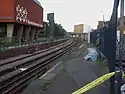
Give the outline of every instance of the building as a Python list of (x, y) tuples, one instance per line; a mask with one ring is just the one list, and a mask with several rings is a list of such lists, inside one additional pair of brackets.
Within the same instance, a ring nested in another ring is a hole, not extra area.
[[(99, 29), (103, 27), (103, 23), (105, 26), (106, 24), (107, 26), (109, 21), (104, 22), (102, 21), (98, 21), (97, 29)], [(118, 26), (117, 24), (117, 30), (120, 31), (120, 18), (118, 18), (118, 24), (117, 22)], [(123, 32), (125, 35), (125, 15), (124, 18), (124, 32)]]
[(39, 1), (35, 0), (2, 0), (0, 3), (0, 37), (5, 37), (9, 38), (9, 39), (11, 43), (11, 39), (16, 37), (17, 38), (21, 41), (23, 40), (27, 41), (37, 39), (39, 37), (39, 33), (43, 31), (43, 9)]
[(108, 25), (108, 21), (104, 22), (105, 21), (98, 21), (97, 29), (99, 29), (106, 25)]
[(84, 33), (84, 24), (77, 24), (79, 25), (74, 25), (74, 33)]
[[(118, 28), (117, 28), (119, 32), (120, 30), (120, 17), (118, 20)], [(123, 33), (125, 34), (125, 15), (124, 17), (124, 29), (123, 27), (124, 31)]]
[(104, 21), (98, 21), (97, 29), (99, 29), (103, 27), (104, 23)]

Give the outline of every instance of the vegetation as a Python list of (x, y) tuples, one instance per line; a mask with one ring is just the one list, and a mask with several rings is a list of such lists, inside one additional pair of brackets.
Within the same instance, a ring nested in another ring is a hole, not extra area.
[[(61, 38), (65, 36), (66, 34), (66, 30), (60, 25), (62, 24), (57, 24), (56, 22), (55, 26), (55, 30), (54, 35), (55, 38)], [(49, 37), (50, 36), (49, 23), (45, 22), (44, 21), (44, 25), (45, 37)]]
[(60, 25), (62, 24), (55, 24), (55, 37), (64, 37), (66, 34), (66, 30)]

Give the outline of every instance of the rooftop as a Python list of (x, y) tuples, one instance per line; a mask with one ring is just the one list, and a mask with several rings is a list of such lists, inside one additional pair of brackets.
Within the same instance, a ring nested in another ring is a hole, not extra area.
[(34, 0), (34, 2), (41, 6), (41, 4), (38, 0)]

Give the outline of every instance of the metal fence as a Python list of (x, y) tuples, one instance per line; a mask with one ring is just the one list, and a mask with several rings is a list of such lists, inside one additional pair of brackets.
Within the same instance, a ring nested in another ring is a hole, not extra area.
[[(99, 46), (100, 50), (106, 57), (108, 61), (108, 64), (109, 72), (113, 72), (116, 71), (116, 65), (115, 67), (116, 61), (116, 51), (117, 47), (116, 43), (117, 35), (117, 27), (118, 23), (117, 25), (118, 20), (117, 22), (118, 16), (118, 8), (120, 0), (114, 0), (114, 3), (111, 17), (109, 21), (107, 21), (107, 25), (103, 27), (92, 32), (90, 36), (91, 36), (91, 43), (95, 44), (95, 45)], [(120, 91), (121, 84), (121, 80), (122, 76), (120, 75), (122, 74), (120, 71), (119, 75), (119, 79), (117, 79), (118, 84), (118, 88), (115, 88), (115, 81), (116, 79), (114, 75), (110, 80), (110, 94), (116, 94), (116, 90), (117, 92), (117, 94), (121, 94)], [(121, 72), (120, 68), (119, 69)]]
[[(111, 38), (106, 36), (109, 35), (106, 27), (102, 27), (104, 28), (98, 30), (94, 30), (94, 31), (90, 33), (90, 42), (95, 45), (97, 46), (97, 41), (99, 38), (99, 42), (100, 50), (108, 59), (108, 54), (110, 54), (110, 49), (107, 49), (107, 46), (110, 46), (107, 44), (109, 39), (107, 38)], [(118, 57), (119, 53), (119, 47), (120, 43), (116, 38), (116, 57)], [(125, 56), (125, 42), (123, 45), (123, 53)], [(113, 46), (109, 48), (115, 48)], [(112, 45), (112, 42), (109, 44)]]

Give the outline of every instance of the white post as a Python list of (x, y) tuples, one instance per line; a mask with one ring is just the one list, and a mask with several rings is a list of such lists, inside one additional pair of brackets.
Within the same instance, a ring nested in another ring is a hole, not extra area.
[(15, 24), (7, 24), (7, 38), (9, 38), (9, 42), (11, 43), (11, 39), (13, 35), (14, 25)]
[(103, 26), (105, 26), (105, 24), (104, 13), (102, 9), (103, 19)]

